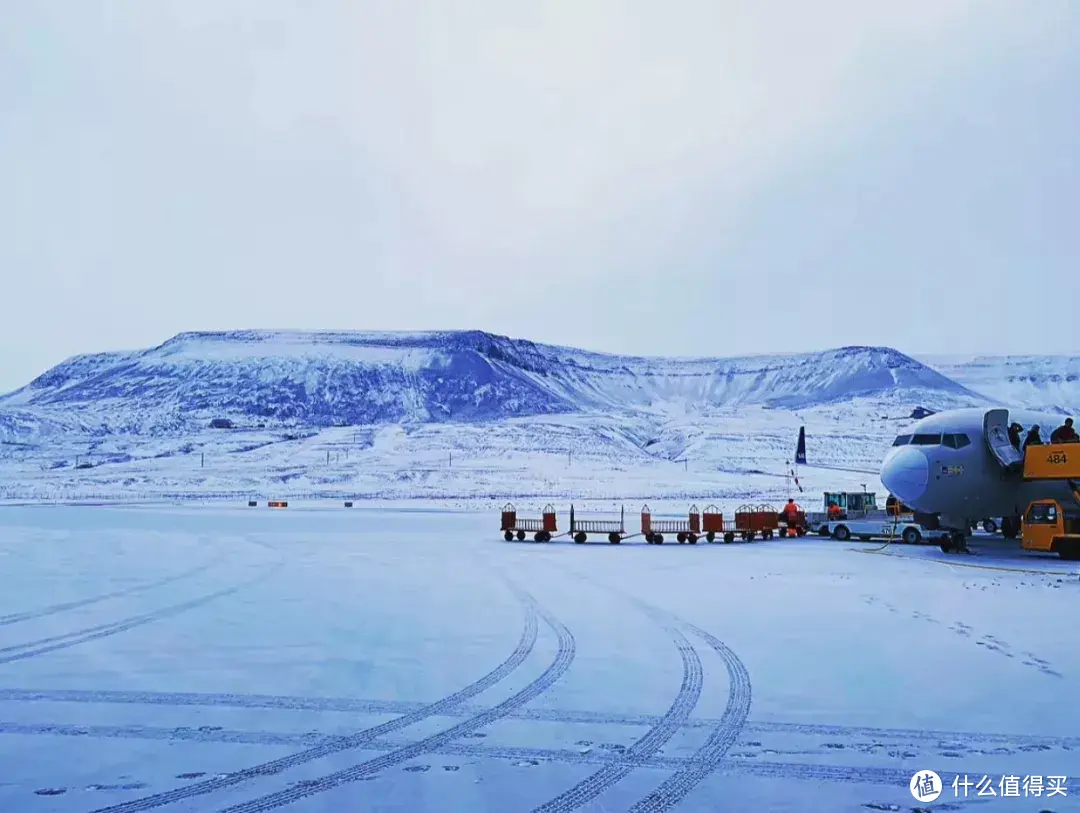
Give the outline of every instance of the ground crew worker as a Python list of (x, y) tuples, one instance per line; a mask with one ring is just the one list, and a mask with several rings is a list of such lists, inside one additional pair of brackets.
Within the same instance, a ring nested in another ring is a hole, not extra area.
[(798, 514), (801, 510), (799, 506), (795, 503), (794, 499), (789, 498), (788, 502), (783, 511), (788, 528), (788, 536), (794, 536), (796, 526), (798, 519)]
[(1050, 437), (1050, 443), (1069, 443), (1080, 442), (1080, 436), (1078, 436), (1076, 431), (1073, 427), (1073, 418), (1065, 418), (1064, 424), (1053, 431)]
[(1021, 433), (1023, 429), (1021, 425), (1015, 422), (1008, 428), (1008, 435), (1011, 443), (1017, 451), (1021, 451)]
[(1025, 449), (1030, 445), (1042, 445), (1043, 443), (1040, 436), (1040, 428), (1036, 423), (1029, 431), (1024, 441), (1024, 447)]
[(829, 501), (827, 511), (828, 518), (830, 521), (839, 520), (841, 517), (842, 511), (836, 502)]

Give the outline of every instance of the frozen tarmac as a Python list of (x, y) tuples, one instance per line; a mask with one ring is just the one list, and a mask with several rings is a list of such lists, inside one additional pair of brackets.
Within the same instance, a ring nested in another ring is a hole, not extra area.
[[(1075, 702), (1080, 656), (1075, 621), (1080, 589), (1076, 565), (1015, 552), (1001, 542), (978, 540), (972, 557), (946, 556), (935, 548), (844, 544), (814, 538), (729, 545), (505, 543), (498, 532), (498, 514), (325, 508), (5, 507), (0, 517), (0, 812), (107, 811), (427, 811), (450, 812), (664, 811), (1080, 810), (1080, 709)], [(945, 787), (934, 801), (918, 801), (908, 787), (913, 774), (936, 771)]]

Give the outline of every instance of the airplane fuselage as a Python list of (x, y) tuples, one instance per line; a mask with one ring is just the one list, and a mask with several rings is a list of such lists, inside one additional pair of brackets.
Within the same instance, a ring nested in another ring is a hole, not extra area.
[[(936, 516), (942, 528), (965, 530), (981, 518), (1019, 517), (1030, 502), (1047, 497), (1067, 502), (1073, 499), (1070, 487), (1063, 481), (1025, 481), (1013, 474), (1007, 474), (991, 451), (984, 437), (984, 418), (988, 409), (972, 408), (937, 413), (920, 420), (896, 440), (883, 462), (880, 474), (882, 483), (903, 503), (923, 514)], [(1022, 410), (1010, 410), (1009, 421), (1021, 424), (1026, 432), (1033, 425), (1039, 425), (1043, 442), (1062, 421), (1063, 416)]]

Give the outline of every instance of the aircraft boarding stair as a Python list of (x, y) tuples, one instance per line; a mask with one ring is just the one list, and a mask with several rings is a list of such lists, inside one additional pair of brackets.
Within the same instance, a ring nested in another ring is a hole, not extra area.
[(1031, 445), (1023, 451), (1016, 449), (1012, 444), (1008, 435), (1009, 410), (1005, 409), (991, 409), (984, 416), (984, 434), (989, 449), (1004, 470), (1022, 473), (1023, 480), (1056, 480), (1069, 481), (1080, 480), (1080, 443)]

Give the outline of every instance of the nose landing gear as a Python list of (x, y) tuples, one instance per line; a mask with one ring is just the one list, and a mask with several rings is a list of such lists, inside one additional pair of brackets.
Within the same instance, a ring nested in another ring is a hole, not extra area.
[(967, 543), (967, 537), (963, 532), (955, 531), (941, 541), (940, 548), (943, 553), (970, 553)]

